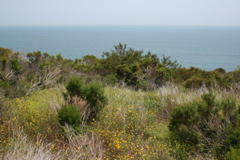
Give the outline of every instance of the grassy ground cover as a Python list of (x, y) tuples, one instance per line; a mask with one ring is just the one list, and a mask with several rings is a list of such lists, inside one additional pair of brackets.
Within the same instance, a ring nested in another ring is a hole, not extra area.
[[(1, 106), (0, 133), (0, 153), (1, 159), (38, 160), (55, 159), (154, 159), (152, 160), (161, 159), (216, 159), (214, 153), (208, 152), (198, 152), (193, 150), (189, 152), (188, 147), (177, 141), (172, 141), (170, 137), (170, 132), (168, 128), (169, 120), (171, 114), (174, 108), (186, 103), (200, 100), (202, 95), (209, 92), (205, 87), (197, 90), (187, 90), (172, 84), (168, 84), (150, 92), (140, 91), (135, 91), (122, 87), (105, 87), (105, 94), (108, 100), (108, 104), (102, 109), (98, 116), (99, 118), (92, 122), (88, 125), (84, 123), (80, 126), (80, 133), (77, 133), (68, 125), (61, 127), (58, 121), (57, 110), (66, 103), (62, 93), (66, 92), (63, 86), (37, 91), (26, 97), (13, 99), (7, 99)], [(239, 93), (232, 91), (223, 91), (213, 90), (212, 92), (216, 94), (216, 99), (220, 100), (226, 97), (232, 97), (239, 106), (240, 100)]]

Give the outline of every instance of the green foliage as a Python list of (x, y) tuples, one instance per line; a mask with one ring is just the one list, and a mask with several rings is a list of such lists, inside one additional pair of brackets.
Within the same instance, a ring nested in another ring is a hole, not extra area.
[(15, 71), (19, 71), (20, 69), (19, 65), (19, 61), (16, 59), (12, 59), (11, 62), (11, 68)]
[(143, 57), (146, 59), (149, 59), (158, 63), (160, 63), (160, 59), (159, 58), (156, 54), (152, 54), (151, 52), (147, 52), (149, 53)]
[(176, 80), (182, 84), (187, 88), (194, 88), (194, 89), (202, 87), (202, 86), (210, 88), (217, 88), (215, 87), (225, 88), (230, 87), (232, 83), (232, 78), (221, 69), (217, 69), (213, 71), (207, 71), (201, 70), (198, 68), (192, 67), (188, 69), (184, 68), (181, 68), (176, 70), (175, 73)]
[(42, 53), (39, 51), (31, 53), (27, 53), (27, 57), (30, 63), (33, 64), (37, 64), (41, 61), (42, 57)]
[(211, 93), (207, 93), (209, 94), (204, 94), (201, 96), (203, 100), (207, 103), (208, 106), (213, 106), (214, 105), (214, 101), (216, 96)]
[(127, 86), (138, 86), (138, 78), (136, 77), (136, 73), (138, 70), (137, 66), (135, 64), (131, 65), (123, 64), (124, 65), (119, 65), (116, 69), (116, 74), (118, 79), (121, 80), (126, 83)]
[(0, 47), (0, 59), (9, 57), (13, 52), (9, 49), (4, 48)]
[(146, 107), (146, 108), (155, 110), (159, 110), (161, 107), (159, 101), (160, 103), (160, 98), (155, 94), (157, 93), (150, 92), (146, 92), (143, 98), (144, 100), (144, 104)]
[[(103, 52), (103, 58), (99, 59), (92, 55), (86, 55), (82, 59), (70, 60), (64, 59), (61, 54), (54, 56), (39, 51), (30, 53), (25, 57), (8, 49), (0, 48), (0, 152), (0, 156), (15, 153), (14, 146), (22, 146), (15, 143), (16, 137), (20, 138), (22, 133), (28, 137), (27, 142), (35, 148), (33, 154), (37, 152), (37, 148), (41, 149), (39, 144), (46, 146), (43, 151), (51, 154), (60, 159), (196, 159), (225, 159), (239, 159), (240, 136), (239, 87), (240, 78), (239, 69), (228, 73), (223, 69), (219, 68), (213, 71), (205, 71), (198, 68), (182, 68), (178, 63), (163, 55), (162, 60), (155, 54), (149, 53), (143, 56), (143, 51), (135, 50), (120, 43), (109, 52)], [(64, 101), (62, 94), (64, 89), (58, 88), (58, 83), (65, 84), (68, 95)], [(71, 125), (74, 129), (64, 127), (64, 136), (59, 133), (60, 125)], [(84, 126), (84, 132), (75, 133), (84, 122), (91, 124)], [(207, 89), (213, 90), (216, 95), (211, 93), (200, 95)], [(27, 150), (20, 154), (29, 155)], [(208, 88), (195, 90), (203, 86)], [(104, 88), (96, 82), (104, 84)], [(185, 87), (181, 90), (178, 86)], [(76, 76), (72, 75), (81, 75), (81, 78)], [(141, 89), (136, 91), (130, 89)]]
[(172, 79), (173, 75), (173, 71), (181, 67), (176, 61), (172, 61), (169, 57), (162, 56), (164, 57), (160, 60), (157, 55), (150, 52), (146, 55), (142, 55), (144, 51), (138, 51), (131, 48), (128, 50), (126, 44), (119, 43), (119, 45), (114, 46), (114, 50), (110, 52), (103, 52), (103, 58), (100, 63), (101, 65), (99, 72), (102, 76), (111, 75), (115, 74), (120, 83), (124, 82), (126, 85), (131, 87), (135, 89), (142, 89), (144, 90), (149, 89), (153, 89), (159, 86)]
[(2, 65), (1, 69), (4, 71), (6, 68), (7, 62), (6, 58), (2, 58)]
[(21, 129), (28, 135), (33, 137), (37, 135), (46, 137), (50, 140), (55, 138), (55, 134), (57, 131), (59, 127), (58, 119), (56, 113), (56, 108), (64, 103), (64, 100), (61, 94), (62, 90), (60, 86), (59, 88), (50, 89), (46, 90), (42, 90), (31, 94), (30, 96), (26, 97), (12, 99), (9, 103), (11, 103), (10, 107), (11, 111), (11, 119), (14, 124), (16, 128)]
[(120, 43), (118, 44), (120, 45), (115, 45), (113, 50), (110, 52), (103, 52), (103, 55), (101, 56), (105, 57), (105, 55), (107, 59), (112, 58), (110, 59), (115, 58), (113, 59), (119, 62), (116, 64), (131, 64), (135, 62), (140, 60), (142, 57), (142, 55), (143, 51), (138, 51), (131, 48), (129, 49), (127, 49), (127, 45), (125, 43), (124, 45)]
[(213, 71), (223, 74), (227, 73), (226, 72), (225, 69), (221, 68), (218, 68)]
[(99, 64), (100, 66), (99, 61), (101, 60), (97, 59), (94, 55), (86, 55), (82, 58), (84, 59), (76, 59), (74, 63), (74, 68), (78, 70), (79, 71), (89, 74), (98, 74)]
[(113, 84), (116, 84), (118, 79), (117, 79), (115, 74), (109, 74), (111, 75), (106, 75), (108, 76), (104, 77), (103, 82), (108, 85), (113, 86), (115, 85)]
[(172, 58), (170, 56), (166, 57), (165, 56), (164, 54), (163, 57), (160, 61), (161, 65), (165, 68), (169, 68), (174, 70), (177, 69), (181, 68), (181, 64), (180, 66), (177, 61), (175, 61), (177, 60), (173, 61), (169, 58)]
[(85, 93), (84, 83), (82, 79), (78, 77), (70, 77), (70, 78), (67, 83), (66, 86), (66, 90), (67, 88), (68, 93), (71, 97), (76, 96), (83, 98), (84, 98), (84, 93), (85, 95), (84, 91)]
[(240, 148), (240, 129), (238, 128), (239, 129), (235, 129), (231, 130), (230, 134), (227, 134), (227, 141), (228, 145), (233, 147), (236, 148)]
[[(156, 88), (164, 84), (169, 81), (178, 83), (187, 88), (198, 88), (204, 86), (209, 87), (207, 88), (214, 87), (227, 88), (233, 86), (238, 86), (239, 78), (239, 70), (228, 73), (221, 68), (219, 68), (214, 71), (205, 71), (192, 67), (188, 69), (182, 67), (175, 61), (171, 60), (171, 58), (164, 55), (161, 59), (156, 55), (149, 52), (144, 56), (142, 50), (135, 50), (131, 48), (127, 48), (126, 44), (118, 43), (120, 44), (114, 46), (114, 49), (108, 52), (103, 52), (103, 58), (99, 59), (92, 55), (87, 55), (82, 58), (84, 59), (68, 60), (63, 58), (61, 54), (51, 56), (47, 53), (43, 53), (39, 51), (27, 53), (26, 58), (22, 57), (19, 53), (15, 53), (8, 49), (0, 48), (0, 58), (1, 62), (0, 66), (2, 71), (0, 74), (0, 78), (4, 81), (8, 81), (11, 87), (19, 88), (18, 92), (11, 94), (12, 97), (30, 94), (34, 90), (52, 87), (57, 83), (65, 83), (70, 76), (84, 73), (85, 77), (100, 77), (100, 79), (105, 79), (104, 84), (108, 83), (111, 85), (119, 85), (123, 84), (134, 89), (151, 90)], [(25, 85), (19, 85), (21, 84), (27, 84)]]
[(236, 149), (232, 147), (230, 147), (230, 151), (226, 153), (225, 158), (228, 160), (239, 160), (240, 158), (240, 149), (238, 148)]
[(64, 126), (64, 125), (68, 124), (69, 125), (75, 129), (80, 127), (81, 121), (80, 111), (74, 106), (71, 105), (67, 106), (65, 105), (61, 107), (59, 111), (58, 109), (58, 117), (60, 125)]
[(97, 115), (104, 106), (105, 105), (107, 104), (107, 100), (104, 94), (104, 90), (100, 84), (92, 82), (90, 83), (84, 83), (82, 79), (79, 77), (71, 77), (68, 82), (67, 81), (66, 88), (67, 90), (71, 100), (72, 100), (73, 97), (76, 96), (85, 101), (86, 101), (89, 106), (88, 110), (89, 114), (86, 120), (89, 124), (92, 120), (97, 118)]
[(187, 88), (199, 88), (203, 86), (205, 86), (205, 79), (201, 77), (197, 76), (194, 76), (192, 77), (186, 81), (184, 82), (184, 86)]
[(97, 115), (101, 110), (107, 103), (107, 100), (104, 94), (104, 90), (98, 83), (94, 83), (92, 82), (87, 84), (85, 90), (85, 95), (87, 103), (90, 104), (90, 109), (91, 111), (89, 116), (88, 119), (89, 122), (97, 118)]
[(174, 109), (171, 115), (169, 125), (169, 129), (172, 133), (174, 139), (184, 143), (188, 144), (193, 147), (198, 148), (200, 143), (209, 149), (213, 150), (215, 152), (215, 156), (219, 158), (222, 157), (222, 153), (226, 151), (229, 146), (238, 146), (239, 136), (240, 131), (234, 131), (234, 129), (239, 122), (239, 117), (238, 108), (234, 100), (227, 98), (219, 102), (215, 102), (215, 98), (216, 96), (211, 93), (201, 95), (203, 101), (188, 103), (175, 108)]
[(126, 65), (130, 65), (141, 60), (143, 51), (138, 51), (131, 48), (129, 49), (127, 49), (127, 45), (125, 43), (124, 45), (120, 43), (118, 44), (120, 45), (116, 45), (115, 44), (114, 49), (109, 52), (103, 52), (102, 58), (106, 58), (101, 61), (103, 71), (101, 73), (104, 75), (113, 74), (115, 73), (118, 66), (126, 64)]
[(174, 108), (173, 113), (172, 111), (169, 125), (169, 130), (173, 132), (175, 138), (181, 142), (183, 143), (186, 142), (190, 144), (191, 145), (195, 145), (199, 143), (199, 139), (198, 135), (194, 132), (193, 128), (197, 125), (201, 117), (199, 113), (198, 112), (198, 105), (200, 104), (195, 103), (191, 103), (189, 104), (185, 104), (181, 106)]
[(239, 66), (236, 70), (230, 73), (232, 78), (232, 81), (235, 83), (239, 83), (240, 81), (240, 68)]

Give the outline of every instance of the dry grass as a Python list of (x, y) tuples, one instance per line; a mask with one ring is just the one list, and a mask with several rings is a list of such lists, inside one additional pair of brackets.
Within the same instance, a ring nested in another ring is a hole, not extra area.
[(2, 156), (2, 159), (7, 160), (48, 160), (59, 159), (61, 158), (60, 154), (60, 150), (59, 152), (52, 152), (53, 148), (52, 149), (53, 144), (49, 143), (50, 144), (45, 144), (43, 141), (42, 137), (38, 137), (36, 141), (32, 141), (23, 131), (18, 131), (18, 134), (14, 134), (16, 135), (12, 137), (11, 141), (12, 141), (10, 145), (6, 148), (6, 150)]

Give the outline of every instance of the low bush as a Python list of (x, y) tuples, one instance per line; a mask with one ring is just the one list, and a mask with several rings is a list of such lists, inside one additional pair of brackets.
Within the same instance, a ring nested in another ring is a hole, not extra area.
[(97, 115), (101, 110), (107, 103), (107, 100), (104, 94), (104, 89), (97, 83), (92, 83), (94, 82), (87, 84), (85, 90), (86, 100), (89, 105), (89, 108), (90, 112), (89, 116), (87, 120), (88, 122), (92, 121), (92, 120), (97, 118)]
[(230, 151), (227, 152), (225, 156), (226, 160), (239, 160), (240, 158), (240, 149), (238, 149), (240, 148), (236, 149), (232, 147), (230, 147)]
[(68, 81), (66, 85), (66, 90), (67, 88), (68, 93), (71, 97), (76, 96), (83, 98), (84, 98), (84, 91), (85, 89), (84, 82), (81, 78), (77, 77), (70, 77), (70, 79)]
[(220, 158), (220, 159), (224, 157), (224, 153), (228, 150), (229, 146), (238, 146), (239, 144), (237, 143), (239, 134), (238, 132), (234, 130), (239, 122), (240, 115), (238, 111), (238, 107), (235, 102), (235, 101), (229, 98), (216, 102), (215, 97), (212, 93), (202, 94), (202, 101), (198, 101), (190, 103), (184, 104), (175, 108), (172, 113), (170, 118), (169, 129), (172, 135), (173, 141), (176, 140), (184, 144), (187, 144), (191, 149), (208, 154), (212, 152), (216, 158)]
[(58, 109), (58, 119), (61, 126), (65, 126), (67, 124), (74, 128), (79, 128), (81, 123), (81, 118), (79, 110), (74, 106), (71, 105), (67, 106), (65, 105), (61, 107), (59, 111)]
[[(85, 109), (85, 113), (84, 117), (82, 114), (83, 121), (85, 121), (88, 123), (97, 118), (97, 115), (100, 111), (107, 103), (107, 99), (104, 94), (104, 90), (102, 86), (99, 84), (94, 82), (86, 83), (79, 77), (71, 77), (67, 83), (66, 88), (70, 97), (70, 104), (73, 105), (72, 99), (76, 96), (81, 100), (85, 101), (87, 105), (87, 109)], [(80, 109), (83, 106), (79, 106)]]

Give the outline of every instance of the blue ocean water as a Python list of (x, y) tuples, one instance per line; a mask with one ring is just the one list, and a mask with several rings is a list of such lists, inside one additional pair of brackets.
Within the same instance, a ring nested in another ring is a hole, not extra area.
[(36, 51), (46, 52), (54, 55), (61, 53), (64, 58), (72, 59), (81, 58), (85, 55), (89, 54), (94, 55), (99, 58), (101, 58), (103, 52), (110, 51), (114, 45), (118, 45), (120, 43), (127, 44), (128, 48), (132, 48), (136, 50), (143, 50), (145, 55), (149, 51), (154, 54), (156, 54), (161, 58), (163, 54), (166, 56), (171, 56), (171, 60), (177, 60), (182, 66), (187, 68), (191, 66), (197, 67), (206, 70), (213, 70), (217, 68), (223, 68), (228, 71), (234, 70), (240, 63), (240, 26), (0, 26), (0, 46), (24, 53)]

